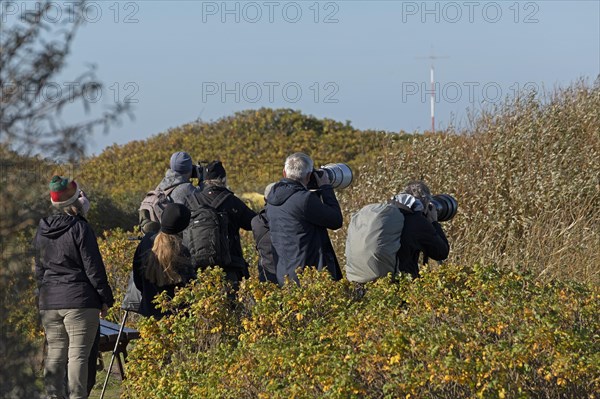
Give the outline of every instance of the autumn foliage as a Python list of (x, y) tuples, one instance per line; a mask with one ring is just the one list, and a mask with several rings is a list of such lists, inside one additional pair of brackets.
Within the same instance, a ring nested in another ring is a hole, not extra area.
[[(578, 82), (545, 95), (525, 93), (491, 109), (482, 110), (467, 126), (435, 134), (414, 135), (359, 131), (347, 123), (319, 119), (290, 110), (261, 109), (241, 112), (218, 121), (187, 124), (143, 141), (112, 147), (74, 169), (93, 204), (89, 219), (99, 236), (100, 246), (117, 302), (110, 314), (111, 321), (120, 321), (119, 303), (126, 287), (136, 243), (136, 212), (144, 193), (160, 182), (172, 151), (188, 150), (196, 160), (221, 158), (228, 170), (228, 183), (238, 195), (261, 192), (267, 183), (279, 179), (285, 156), (296, 151), (308, 152), (318, 163), (348, 162), (357, 176), (351, 188), (336, 192), (346, 221), (343, 228), (330, 234), (340, 262), (343, 266), (346, 228), (352, 214), (366, 204), (383, 201), (399, 191), (408, 180), (424, 178), (435, 193), (451, 193), (459, 202), (458, 215), (443, 225), (452, 246), (448, 263), (426, 267), (420, 280), (401, 278), (396, 284), (387, 279), (368, 284), (364, 293), (346, 281), (334, 282), (311, 269), (300, 276), (301, 287), (291, 284), (282, 289), (256, 281), (257, 256), (250, 233), (242, 232), (243, 249), (254, 277), (244, 283), (233, 303), (220, 269), (208, 269), (174, 298), (158, 297), (160, 304), (175, 313), (161, 321), (132, 317), (130, 326), (139, 328), (143, 336), (131, 349), (124, 398), (473, 398), (597, 398), (600, 387), (600, 269), (600, 85)], [(30, 289), (14, 295), (9, 321), (36, 332)], [(39, 342), (39, 334), (32, 332), (30, 339)]]
[(494, 267), (445, 265), (425, 272), (423, 278), (413, 281), (406, 278), (394, 284), (388, 279), (368, 284), (364, 295), (348, 282), (334, 282), (324, 273), (308, 270), (300, 277), (301, 288), (291, 284), (282, 289), (274, 285), (250, 280), (243, 284), (235, 304), (227, 301), (227, 286), (219, 269), (202, 272), (196, 282), (179, 292), (172, 301), (159, 297), (158, 301), (176, 313), (162, 320), (147, 319), (139, 323), (142, 339), (131, 353), (124, 393), (125, 398), (406, 398), (504, 398), (593, 398), (600, 389), (600, 345), (596, 337), (599, 330), (600, 291), (574, 283), (543, 283), (530, 273), (506, 272)]

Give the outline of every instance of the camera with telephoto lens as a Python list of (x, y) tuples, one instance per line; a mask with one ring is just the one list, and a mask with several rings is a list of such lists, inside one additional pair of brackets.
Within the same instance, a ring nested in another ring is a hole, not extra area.
[(312, 189), (317, 189), (318, 185), (316, 180), (316, 176), (323, 177), (323, 173), (327, 173), (331, 184), (336, 189), (342, 189), (347, 187), (353, 182), (353, 173), (350, 167), (344, 163), (331, 163), (323, 166), (319, 169), (315, 169), (311, 175), (307, 188)]
[(191, 178), (196, 179), (198, 179), (198, 183), (197, 186), (199, 187), (203, 187), (204, 181), (204, 171), (206, 166), (210, 162), (206, 161), (198, 161), (198, 163), (197, 164), (192, 166), (192, 173)]
[(432, 197), (430, 201), (436, 209), (439, 222), (448, 221), (452, 219), (457, 214), (458, 204), (455, 198), (448, 194), (440, 194)]

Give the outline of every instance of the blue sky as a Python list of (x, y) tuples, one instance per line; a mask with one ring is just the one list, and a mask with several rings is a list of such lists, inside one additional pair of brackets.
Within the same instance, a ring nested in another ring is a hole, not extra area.
[[(361, 129), (420, 131), (430, 128), (429, 84), (430, 60), (417, 58), (432, 54), (449, 57), (435, 61), (438, 96), (436, 103), (436, 126), (442, 128), (452, 121), (464, 123), (468, 107), (480, 107), (483, 102), (493, 103), (525, 86), (552, 88), (583, 77), (592, 82), (600, 72), (600, 6), (598, 1), (468, 1), (446, 2), (398, 1), (259, 1), (255, 2), (189, 1), (91, 1), (87, 14), (88, 24), (78, 33), (64, 77), (75, 76), (89, 63), (97, 64), (97, 77), (106, 84), (99, 103), (109, 104), (117, 99), (133, 99), (135, 119), (113, 128), (108, 135), (96, 134), (89, 147), (89, 153), (98, 153), (107, 145), (141, 139), (200, 118), (209, 121), (246, 109), (264, 107), (297, 109), (312, 115), (346, 121)], [(76, 120), (83, 117), (83, 110), (75, 106), (63, 118)]]

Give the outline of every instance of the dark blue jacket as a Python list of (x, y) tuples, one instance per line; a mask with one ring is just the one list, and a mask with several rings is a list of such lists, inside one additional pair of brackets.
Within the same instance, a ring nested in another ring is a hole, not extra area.
[(335, 280), (341, 279), (342, 274), (330, 240), (328, 234), (327, 229), (335, 230), (341, 228), (343, 221), (341, 210), (331, 185), (325, 185), (315, 192), (308, 191), (300, 182), (289, 179), (283, 179), (272, 188), (267, 201), (266, 212), (268, 217), (278, 280), (280, 285), (284, 283), (286, 275), (298, 283), (296, 268), (307, 266), (315, 266), (318, 270), (327, 269)]
[(37, 283), (39, 290), (39, 309), (44, 310), (93, 308), (101, 309), (103, 303), (110, 307), (114, 304), (113, 294), (108, 282), (105, 268), (93, 230), (83, 217), (64, 214), (56, 214), (49, 217), (41, 219), (34, 241), (36, 251), (35, 264), (35, 271)]

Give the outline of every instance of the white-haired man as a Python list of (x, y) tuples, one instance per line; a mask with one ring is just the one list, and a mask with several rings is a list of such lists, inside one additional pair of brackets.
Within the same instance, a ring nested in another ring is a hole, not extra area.
[(268, 217), (278, 281), (281, 286), (287, 276), (298, 283), (296, 269), (311, 265), (319, 270), (327, 269), (335, 281), (341, 279), (342, 275), (334, 250), (328, 235), (327, 229), (335, 230), (340, 228), (343, 222), (341, 210), (328, 177), (327, 173), (315, 174), (318, 189), (314, 191), (308, 190), (307, 186), (313, 173), (313, 160), (305, 153), (296, 153), (287, 157), (283, 172), (284, 178), (273, 186), (267, 198), (266, 212)]

